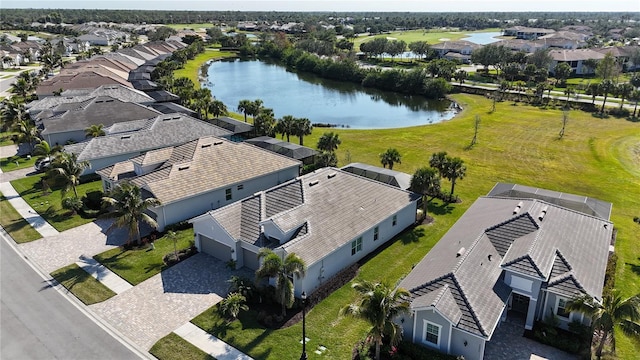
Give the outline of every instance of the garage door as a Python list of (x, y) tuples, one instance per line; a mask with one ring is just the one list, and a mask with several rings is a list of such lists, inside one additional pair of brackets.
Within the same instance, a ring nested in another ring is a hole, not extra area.
[(243, 256), (244, 266), (252, 270), (257, 270), (259, 267), (259, 261), (257, 257), (257, 254), (249, 250), (245, 249), (243, 249)]
[(225, 262), (231, 260), (231, 249), (227, 246), (214, 240), (200, 234), (200, 246), (202, 252), (213, 256)]

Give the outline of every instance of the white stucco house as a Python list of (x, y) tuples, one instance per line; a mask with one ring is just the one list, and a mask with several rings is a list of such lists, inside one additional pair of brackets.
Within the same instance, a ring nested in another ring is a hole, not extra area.
[(484, 359), (485, 343), (492, 340), (494, 332), (507, 317), (521, 319), (525, 329), (531, 330), (534, 323), (552, 313), (560, 320), (560, 327), (567, 329), (570, 322), (577, 321), (587, 325), (591, 320), (578, 313), (572, 313), (565, 310), (566, 303), (577, 295), (587, 294), (601, 302), (607, 261), (611, 248), (613, 225), (609, 220), (612, 204), (590, 198), (517, 185), (498, 183), (488, 195), (478, 199), (399, 285), (411, 293), (410, 313), (396, 319), (402, 326), (404, 339), (446, 353), (463, 356), (468, 360)]
[(235, 260), (237, 268), (244, 267), (255, 270), (259, 268), (257, 254), (261, 248), (269, 248), (283, 257), (293, 252), (303, 259), (307, 266), (306, 276), (300, 279), (294, 278), (294, 291), (297, 297), (304, 291), (309, 295), (324, 282), (342, 270), (358, 261), (415, 222), (419, 195), (385, 184), (334, 168), (323, 168), (253, 195), (235, 203), (199, 216), (190, 220), (194, 227), (196, 245), (201, 252), (207, 253), (223, 261)]
[(152, 217), (158, 222), (158, 231), (163, 231), (165, 226), (182, 221), (229, 204), (260, 191), (285, 182), (298, 176), (301, 166), (301, 162), (243, 143), (236, 143), (209, 135), (181, 145), (154, 150), (130, 159), (99, 170), (95, 173), (101, 176), (104, 190), (109, 191), (122, 181), (129, 181), (141, 188), (145, 196), (157, 198), (163, 204), (150, 209)]

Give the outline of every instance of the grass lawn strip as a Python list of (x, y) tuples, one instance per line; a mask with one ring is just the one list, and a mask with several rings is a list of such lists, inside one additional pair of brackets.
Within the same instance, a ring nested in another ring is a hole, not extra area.
[(15, 145), (11, 138), (15, 133), (13, 132), (0, 132), (0, 146), (2, 146)]
[(215, 360), (215, 358), (204, 352), (175, 333), (171, 333), (164, 337), (154, 344), (152, 348), (149, 351), (152, 355), (159, 359), (166, 360)]
[[(155, 241), (155, 250), (145, 246), (138, 249), (124, 250), (121, 248), (115, 248), (94, 256), (94, 259), (125, 280), (134, 286), (146, 280), (159, 273), (167, 267), (163, 262), (163, 256), (174, 251), (174, 242), (165, 236)], [(177, 246), (178, 250), (188, 248), (194, 236), (193, 229), (184, 230), (176, 232), (178, 242)]]
[(24, 243), (39, 239), (42, 237), (15, 209), (5, 197), (0, 194), (0, 224), (14, 240), (17, 243)]
[[(184, 68), (174, 71), (174, 78), (187, 77), (193, 81), (196, 88), (201, 88), (199, 80), (202, 69), (207, 69), (203, 66), (208, 60), (227, 58), (236, 56), (237, 55), (233, 52), (220, 51), (211, 49), (206, 49), (205, 52), (197, 55), (194, 60), (191, 60), (186, 63)], [(227, 104), (227, 106), (233, 106), (228, 104)]]
[[(45, 174), (39, 174), (12, 181), (11, 184), (24, 200), (49, 223), (60, 232), (91, 222), (95, 218), (84, 218), (79, 215), (70, 215), (69, 211), (63, 209), (61, 205), (62, 197), (59, 189), (54, 189), (49, 195), (44, 195), (41, 189), (41, 179)], [(83, 197), (87, 192), (96, 191), (102, 191), (102, 185), (101, 181), (92, 181), (77, 186), (78, 197)], [(66, 196), (73, 196), (72, 191)]]
[[(638, 169), (640, 159), (636, 145), (640, 140), (640, 125), (623, 119), (599, 119), (581, 111), (570, 111), (568, 128), (563, 139), (558, 139), (562, 116), (562, 109), (545, 109), (509, 102), (498, 102), (495, 112), (490, 112), (491, 101), (483, 97), (464, 94), (451, 95), (465, 110), (453, 120), (437, 124), (407, 128), (379, 130), (314, 129), (313, 134), (305, 138), (306, 144), (314, 144), (326, 130), (338, 133), (342, 142), (337, 153), (340, 166), (346, 165), (347, 150), (352, 161), (379, 165), (378, 154), (394, 146), (402, 156), (402, 162), (393, 169), (411, 174), (419, 167), (427, 165), (430, 154), (446, 150), (450, 155), (461, 157), (467, 166), (467, 176), (456, 184), (456, 193), (464, 201), (460, 204), (447, 205), (435, 202), (429, 210), (436, 222), (405, 235), (362, 266), (359, 278), (395, 284), (410, 271), (477, 198), (487, 194), (497, 181), (508, 182), (589, 196), (614, 203), (612, 219), (618, 231), (616, 247), (619, 256), (616, 285), (625, 297), (640, 292), (640, 277), (630, 269), (639, 265), (640, 249), (635, 245), (640, 238), (640, 228), (632, 220), (640, 208), (640, 175)], [(300, 324), (281, 330), (267, 330), (255, 323), (255, 314), (242, 314), (240, 320), (222, 328), (221, 320), (210, 310), (192, 320), (195, 324), (255, 358), (287, 358), (299, 348)], [(339, 319), (337, 309), (355, 300), (355, 293), (347, 284), (318, 305), (309, 313), (307, 330), (311, 348), (323, 344), (334, 357), (349, 353), (356, 342), (365, 337), (367, 325), (354, 319)], [(617, 350), (620, 358), (631, 358), (640, 352), (640, 346), (630, 338), (618, 335)], [(477, 144), (472, 150), (465, 150), (473, 136), (475, 115), (482, 117)], [(442, 180), (443, 189), (449, 189), (450, 182)]]
[(89, 305), (104, 301), (116, 295), (115, 293), (97, 280), (76, 264), (72, 264), (70, 265), (55, 271), (51, 273), (51, 276), (84, 303), (84, 304)]
[(8, 172), (20, 169), (29, 168), (33, 168), (38, 157), (32, 157), (28, 158), (25, 156), (20, 156), (16, 155), (6, 158), (0, 159), (0, 169), (4, 172)]

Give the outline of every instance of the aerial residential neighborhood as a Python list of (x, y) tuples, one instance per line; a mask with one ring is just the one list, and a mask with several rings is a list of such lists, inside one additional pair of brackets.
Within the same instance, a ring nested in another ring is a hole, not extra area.
[(464, 0), (465, 10), (446, 4), (425, 5), (402, 0), (392, 5), (347, 1), (333, 10), (315, 2), (207, 4), (200, 2), (141, 4), (93, 9), (94, 5), (62, 1), (58, 7), (36, 1), (4, 3), (0, 23), (0, 213), (2, 309), (0, 359), (443, 359), (447, 360), (636, 359), (640, 351), (640, 169), (640, 10), (631, 0), (613, 4), (506, 4), (488, 0), (484, 9)]

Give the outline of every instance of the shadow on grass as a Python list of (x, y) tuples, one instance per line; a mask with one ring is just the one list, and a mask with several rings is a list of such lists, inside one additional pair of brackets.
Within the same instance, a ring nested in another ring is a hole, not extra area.
[[(632, 272), (633, 272), (637, 275), (640, 275), (640, 264), (637, 264), (626, 262), (625, 265), (629, 266)], [(637, 259), (640, 260), (640, 257)]]
[[(60, 272), (54, 272), (50, 274), (56, 281), (64, 286), (68, 291), (72, 291), (73, 287), (77, 284), (82, 282), (90, 275), (84, 270), (78, 267), (72, 267)], [(53, 281), (49, 280), (44, 282), (48, 283), (42, 287), (40, 291), (53, 287)]]
[(428, 208), (431, 214), (440, 215), (444, 215), (452, 213), (452, 212), (454, 208), (451, 203), (441, 203), (438, 205), (431, 203)]
[(425, 233), (425, 229), (422, 227), (415, 227), (410, 231), (404, 232), (400, 238), (401, 242), (406, 245), (408, 244), (415, 243), (419, 242), (421, 237), (423, 237)]

